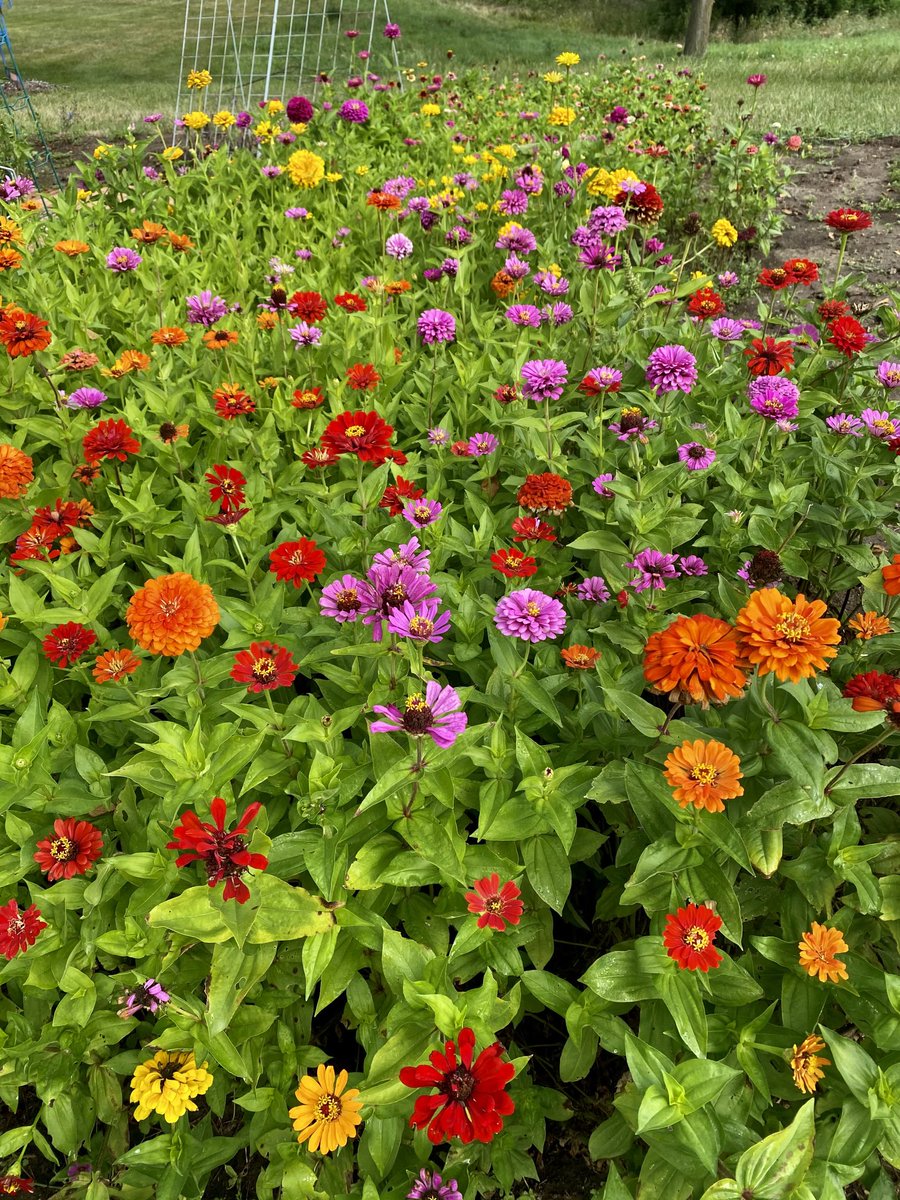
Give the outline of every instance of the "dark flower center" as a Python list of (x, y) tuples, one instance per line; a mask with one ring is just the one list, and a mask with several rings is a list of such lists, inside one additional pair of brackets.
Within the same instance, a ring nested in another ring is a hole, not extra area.
[(59, 862), (67, 862), (76, 856), (77, 849), (76, 844), (70, 839), (66, 837), (60, 837), (51, 841), (49, 848), (50, 855)]
[(472, 1096), (477, 1082), (474, 1073), (461, 1065), (448, 1074), (440, 1085), (440, 1089), (453, 1100), (464, 1104)]
[(420, 616), (414, 616), (409, 623), (409, 632), (414, 637), (428, 638), (434, 630), (434, 623), (427, 618)]
[(344, 612), (350, 612), (358, 610), (360, 603), (357, 590), (354, 588), (345, 588), (338, 592), (335, 598), (335, 603), (338, 610)]
[(751, 560), (748, 573), (752, 582), (757, 586), (763, 586), (769, 583), (773, 583), (781, 579), (783, 570), (780, 557), (775, 551), (761, 550), (756, 553)]
[(497, 915), (502, 914), (504, 903), (498, 894), (484, 900), (484, 912)]
[(415, 694), (407, 699), (405, 713), (402, 719), (403, 728), (410, 736), (423, 736), (434, 721), (433, 712), (421, 694)]
[(325, 1094), (317, 1101), (315, 1109), (316, 1116), (319, 1120), (329, 1122), (337, 1120), (341, 1116), (342, 1110), (341, 1100), (336, 1096), (332, 1094)]
[(692, 445), (688, 451), (688, 457), (697, 461), (701, 460), (705, 457), (706, 451), (705, 447), (698, 445)]
[(397, 583), (387, 588), (383, 594), (383, 602), (386, 607), (396, 607), (403, 603), (408, 597), (407, 588), (401, 583)]

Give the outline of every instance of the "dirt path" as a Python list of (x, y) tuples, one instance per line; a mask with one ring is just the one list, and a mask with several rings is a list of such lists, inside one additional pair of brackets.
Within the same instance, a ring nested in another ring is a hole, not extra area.
[(834, 277), (840, 244), (840, 236), (822, 224), (822, 217), (832, 209), (849, 206), (863, 208), (873, 213), (873, 227), (850, 238), (845, 266), (866, 277), (853, 285), (848, 293), (853, 300), (870, 302), (881, 298), (887, 290), (900, 291), (900, 135), (856, 144), (839, 143), (822, 146), (810, 159), (800, 162), (780, 206), (785, 216), (785, 230), (776, 243), (769, 261), (776, 263), (791, 257), (807, 257), (820, 264), (822, 296)]

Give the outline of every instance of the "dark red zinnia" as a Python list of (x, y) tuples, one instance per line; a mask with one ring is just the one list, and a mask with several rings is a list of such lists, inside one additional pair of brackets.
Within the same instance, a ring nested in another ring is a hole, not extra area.
[(360, 296), (354, 293), (342, 293), (334, 297), (334, 303), (343, 309), (348, 312), (362, 312), (366, 311), (367, 307), (365, 300)]
[(41, 913), (33, 904), (20, 911), (16, 899), (12, 899), (0, 907), (0, 955), (11, 961), (18, 953), (24, 953), (36, 940), (41, 930), (47, 927), (41, 918)]
[(789, 341), (778, 341), (770, 336), (763, 339), (755, 338), (744, 352), (748, 360), (748, 369), (754, 376), (767, 375), (776, 375), (782, 372), (789, 373), (794, 363), (793, 344)]
[(620, 191), (612, 202), (622, 208), (636, 224), (652, 224), (659, 220), (664, 209), (664, 204), (657, 190), (652, 184), (644, 183), (644, 189), (639, 193)]
[(493, 553), (490, 557), (490, 562), (495, 569), (508, 578), (527, 578), (535, 574), (538, 569), (537, 561), (532, 557), (527, 556), (517, 548), (513, 547), (509, 549), (501, 549)]
[(354, 390), (373, 390), (382, 378), (371, 363), (359, 363), (353, 365), (346, 370), (345, 375), (349, 387)]
[(830, 299), (824, 301), (819, 305), (817, 310), (819, 315), (824, 322), (828, 323), (850, 313), (850, 307), (848, 303), (842, 300), (836, 299)]
[(237, 653), (230, 674), (235, 681), (247, 684), (248, 691), (257, 693), (291, 685), (299, 668), (299, 664), (295, 663), (290, 652), (285, 648), (269, 642), (252, 643), (249, 649)]
[(74, 622), (67, 622), (54, 628), (41, 644), (47, 660), (65, 669), (83, 655), (97, 639), (94, 631)]
[(862, 325), (852, 316), (842, 316), (829, 323), (828, 327), (830, 335), (827, 340), (846, 356), (851, 358), (865, 349), (868, 342), (866, 331)]
[(503, 1047), (498, 1041), (484, 1049), (473, 1062), (475, 1036), (472, 1028), (464, 1027), (460, 1032), (457, 1043), (449, 1039), (445, 1044), (444, 1053), (434, 1052), (429, 1055), (430, 1065), (401, 1068), (399, 1079), (409, 1088), (434, 1088), (437, 1094), (417, 1097), (410, 1121), (412, 1128), (426, 1128), (429, 1141), (436, 1145), (446, 1139), (458, 1136), (465, 1145), (475, 1140), (488, 1144), (503, 1127), (503, 1117), (512, 1114), (515, 1106), (505, 1088), (516, 1072), (511, 1063), (502, 1061)]
[(250, 804), (233, 830), (225, 831), (226, 802), (220, 797), (214, 797), (210, 809), (214, 824), (204, 822), (192, 811), (185, 812), (173, 832), (174, 840), (168, 843), (166, 848), (182, 850), (175, 864), (180, 867), (201, 859), (205, 864), (209, 886), (213, 887), (222, 880), (226, 881), (222, 899), (235, 899), (242, 904), (249, 900), (250, 892), (242, 878), (247, 869), (264, 870), (268, 864), (268, 857), (246, 850), (246, 835), (250, 824), (263, 806), (257, 802)]
[(270, 552), (270, 572), (275, 573), (278, 580), (284, 582), (292, 582), (297, 589), (305, 582), (311, 582), (319, 575), (326, 565), (325, 553), (318, 549), (316, 542), (302, 537), (297, 540), (280, 544)]
[(532, 540), (539, 540), (551, 542), (556, 540), (557, 534), (554, 528), (536, 517), (518, 517), (512, 523), (512, 530), (515, 535), (513, 539), (516, 542)]
[(55, 539), (68, 535), (73, 529), (89, 524), (88, 519), (93, 512), (93, 506), (87, 501), (77, 502), (58, 499), (54, 506), (41, 506), (36, 509), (32, 521), (32, 527), (48, 533)]
[(300, 459), (305, 465), (311, 469), (319, 469), (336, 464), (339, 460), (339, 456), (331, 451), (320, 447), (312, 447), (301, 454)]
[(687, 305), (688, 312), (699, 319), (704, 320), (721, 315), (725, 310), (725, 305), (722, 297), (711, 288), (702, 288), (692, 295)]
[(707, 906), (690, 903), (684, 908), (677, 909), (676, 914), (667, 916), (663, 939), (668, 956), (676, 961), (681, 969), (706, 971), (719, 965), (722, 957), (713, 946), (715, 935), (722, 924), (721, 919)]
[(252, 415), (256, 409), (256, 403), (249, 394), (237, 384), (230, 383), (222, 385), (215, 390), (212, 396), (216, 413), (223, 418), (227, 420), (235, 419), (242, 416)]
[(101, 855), (103, 844), (102, 834), (92, 823), (71, 818), (56, 819), (53, 826), (54, 836), (38, 841), (34, 858), (50, 882), (84, 874)]
[(357, 411), (340, 413), (327, 425), (321, 437), (322, 446), (336, 454), (355, 454), (361, 461), (384, 462), (390, 450), (390, 439), (393, 433), (393, 427), (388, 425), (376, 412)]
[(518, 926), (524, 909), (520, 890), (514, 882), (508, 881), (501, 886), (498, 873), (494, 873), (490, 876), (474, 882), (472, 892), (465, 893), (469, 912), (480, 914), (477, 923), (478, 928), (489, 927), (500, 932), (504, 931), (507, 923)]
[(866, 229), (872, 226), (872, 216), (866, 211), (853, 208), (839, 208), (828, 213), (824, 219), (824, 223), (828, 226), (843, 233), (848, 233)]
[(900, 699), (900, 679), (892, 675), (873, 670), (852, 677), (845, 686), (842, 693), (844, 697), (851, 698), (853, 710), (861, 712), (884, 710), (889, 713), (894, 713)]
[(818, 264), (805, 258), (793, 258), (786, 261), (783, 265), (792, 285), (796, 284), (808, 286), (819, 279)]
[(327, 301), (317, 292), (295, 292), (287, 302), (287, 310), (299, 319), (310, 324), (315, 324), (319, 322), (325, 317), (327, 310)]
[(245, 498), (243, 487), (247, 481), (240, 471), (223, 464), (215, 464), (211, 470), (204, 475), (210, 486), (210, 500), (215, 503), (219, 503), (223, 511), (240, 507), (244, 502)]
[(137, 453), (140, 449), (140, 444), (133, 436), (133, 432), (124, 420), (116, 419), (100, 420), (96, 426), (87, 433), (82, 440), (84, 455), (87, 463), (95, 463), (103, 459), (110, 459), (125, 462), (129, 454)]
[(399, 516), (405, 506), (405, 502), (411, 500), (415, 501), (423, 497), (424, 491), (412, 482), (398, 475), (396, 483), (386, 488), (378, 506), (387, 510), (391, 516)]

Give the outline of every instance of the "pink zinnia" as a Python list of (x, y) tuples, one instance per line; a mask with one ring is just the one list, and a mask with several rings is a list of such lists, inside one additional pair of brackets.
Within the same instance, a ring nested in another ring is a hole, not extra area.
[(659, 395), (679, 391), (689, 394), (697, 380), (696, 359), (686, 348), (678, 344), (659, 346), (649, 355), (646, 377), (647, 383)]
[(403, 712), (394, 705), (374, 706), (374, 711), (383, 715), (389, 719), (372, 722), (370, 729), (371, 733), (392, 732), (405, 732), (411, 737), (422, 737), (429, 736), (436, 745), (442, 748), (449, 747), (467, 727), (467, 715), (460, 711), (460, 699), (455, 690), (448, 686), (443, 687), (435, 681), (429, 681), (424, 696), (420, 692), (408, 697)]
[(522, 390), (525, 398), (539, 402), (559, 399), (563, 392), (567, 379), (567, 365), (564, 361), (547, 359), (527, 361), (521, 369), (523, 384)]
[(493, 621), (502, 634), (534, 643), (556, 637), (564, 631), (566, 623), (565, 610), (557, 599), (531, 588), (512, 592), (498, 601)]

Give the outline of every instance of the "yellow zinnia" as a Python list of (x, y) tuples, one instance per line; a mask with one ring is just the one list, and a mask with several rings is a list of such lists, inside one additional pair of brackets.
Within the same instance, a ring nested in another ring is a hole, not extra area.
[(345, 1145), (349, 1139), (356, 1136), (356, 1127), (362, 1122), (359, 1113), (362, 1106), (356, 1098), (360, 1089), (352, 1088), (345, 1090), (349, 1073), (343, 1069), (336, 1077), (334, 1066), (319, 1064), (316, 1079), (307, 1075), (301, 1079), (295, 1094), (300, 1105), (289, 1110), (294, 1130), (298, 1132), (298, 1142), (308, 1141), (309, 1150), (327, 1154)]
[(141, 1121), (155, 1111), (169, 1123), (174, 1124), (186, 1111), (198, 1111), (193, 1098), (206, 1093), (213, 1084), (213, 1076), (206, 1070), (207, 1062), (198, 1067), (192, 1051), (158, 1051), (151, 1059), (137, 1067), (131, 1081), (131, 1102), (136, 1102), (135, 1119)]
[(436, 116), (441, 113), (441, 109), (439, 105), (430, 102), (422, 105), (419, 110), (421, 115), (428, 117)]
[(324, 159), (308, 150), (300, 150), (293, 153), (289, 158), (287, 164), (287, 171), (294, 185), (301, 188), (313, 188), (318, 186), (324, 178)]
[(622, 181), (626, 179), (638, 180), (639, 176), (627, 169), (621, 168), (611, 172), (603, 168), (598, 168), (588, 174), (586, 189), (589, 195), (594, 196), (602, 195), (613, 201), (620, 191)]
[(266, 107), (266, 112), (271, 115), (279, 114), (284, 111), (284, 105), (280, 100), (275, 99), (268, 101)]
[(161, 156), (166, 161), (175, 161), (181, 158), (184, 152), (182, 148), (177, 146), (166, 147)]
[(221, 110), (214, 114), (212, 121), (215, 126), (219, 128), (226, 129), (231, 127), (237, 122), (234, 114), (228, 110)]
[(187, 88), (193, 90), (201, 90), (207, 87), (212, 81), (212, 75), (208, 70), (204, 69), (192, 70), (188, 73), (187, 80)]
[(210, 121), (210, 117), (204, 112), (197, 110), (183, 115), (182, 120), (185, 126), (192, 130), (199, 131), (206, 127)]
[(279, 127), (268, 121), (261, 121), (255, 127), (253, 131), (254, 135), (261, 144), (271, 144), (274, 140), (275, 136), (280, 132)]
[(738, 231), (728, 219), (724, 218), (720, 218), (713, 225), (711, 229), (711, 234), (714, 240), (719, 246), (726, 247), (731, 247), (736, 243), (738, 236)]
[(580, 55), (574, 52), (561, 52), (555, 59), (557, 65), (569, 67), (580, 64)]

